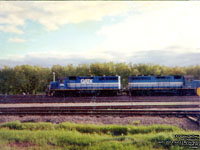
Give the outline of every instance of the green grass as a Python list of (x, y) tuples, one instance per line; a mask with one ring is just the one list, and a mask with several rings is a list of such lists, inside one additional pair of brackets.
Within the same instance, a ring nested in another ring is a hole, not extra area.
[(174, 141), (175, 139), (174, 134), (192, 134), (199, 135), (200, 132), (196, 131), (185, 131), (179, 128), (174, 126), (164, 125), (158, 125), (142, 126), (128, 125), (124, 126), (118, 125), (104, 125), (82, 124), (69, 123), (69, 122), (59, 124), (45, 123), (21, 123), (18, 121), (0, 124), (0, 150), (4, 147), (4, 148), (9, 150), (13, 148), (13, 143), (17, 145), (16, 150), (21, 149), (20, 144), (26, 143), (30, 143), (27, 149), (36, 149), (45, 150), (47, 149), (66, 150), (119, 150), (168, 150), (166, 149), (181, 150), (188, 149), (188, 147), (183, 147), (176, 145), (172, 145), (166, 144), (166, 141)]

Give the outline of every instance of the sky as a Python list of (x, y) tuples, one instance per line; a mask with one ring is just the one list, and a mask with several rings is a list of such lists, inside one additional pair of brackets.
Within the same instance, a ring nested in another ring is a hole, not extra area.
[(172, 2), (168, 1), (161, 2), (161, 1), (107, 1), (70, 1), (66, 2), (60, 1), (56, 2), (48, 1), (44, 2), (32, 1), (27, 2), (13, 1), (0, 1), (0, 67), (7, 66), (13, 67), (17, 65), (27, 64), (32, 65), (37, 65), (45, 67), (50, 67), (53, 65), (83, 64), (84, 63), (88, 64), (98, 62), (113, 62), (118, 63), (123, 62), (137, 64), (156, 64), (168, 66), (187, 66), (200, 64), (200, 2), (194, 1), (176, 1)]

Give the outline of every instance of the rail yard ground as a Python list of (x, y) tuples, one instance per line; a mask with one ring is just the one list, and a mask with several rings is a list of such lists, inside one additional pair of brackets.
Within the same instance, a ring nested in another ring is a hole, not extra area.
[[(79, 149), (96, 150), (134, 150), (138, 149), (143, 150), (169, 150), (167, 149), (177, 150), (200, 149), (199, 144), (199, 136), (195, 140), (190, 138), (190, 143), (183, 146), (180, 145), (181, 138), (177, 140), (176, 135), (200, 135), (199, 117), (200, 115), (200, 97), (148, 97), (133, 97), (129, 98), (125, 96), (118, 98), (107, 97), (93, 98), (84, 97), (70, 98), (56, 98), (41, 96), (0, 96), (0, 150), (23, 150), (36, 149), (44, 150), (48, 149), (65, 150), (75, 150)], [(189, 117), (194, 117), (198, 119), (196, 121), (189, 119)], [(176, 140), (176, 144), (172, 142)], [(194, 146), (191, 146), (191, 141)]]

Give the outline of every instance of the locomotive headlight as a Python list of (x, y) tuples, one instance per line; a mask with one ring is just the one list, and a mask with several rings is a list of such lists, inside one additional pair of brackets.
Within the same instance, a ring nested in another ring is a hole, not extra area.
[(199, 97), (200, 95), (200, 87), (198, 87), (196, 92)]

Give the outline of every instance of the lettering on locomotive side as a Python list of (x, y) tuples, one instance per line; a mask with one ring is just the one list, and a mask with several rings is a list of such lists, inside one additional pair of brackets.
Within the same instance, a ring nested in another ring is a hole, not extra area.
[(81, 79), (81, 84), (89, 84), (93, 82), (93, 80), (91, 79)]

